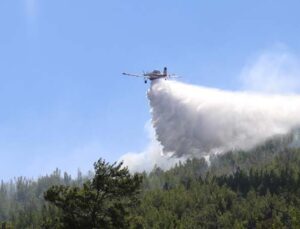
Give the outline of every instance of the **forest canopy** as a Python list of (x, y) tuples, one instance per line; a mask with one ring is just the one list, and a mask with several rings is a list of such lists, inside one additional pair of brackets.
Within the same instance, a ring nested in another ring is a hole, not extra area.
[(166, 171), (156, 166), (150, 173), (130, 174), (127, 168), (120, 163), (110, 164), (101, 159), (94, 163), (94, 175), (84, 176), (79, 172), (77, 178), (73, 179), (66, 173), (62, 174), (58, 169), (49, 175), (33, 180), (21, 177), (9, 182), (1, 182), (0, 191), (0, 221), (3, 228), (173, 228), (295, 228), (300, 226), (300, 149), (294, 145), (294, 141), (291, 135), (275, 137), (249, 151), (234, 151), (212, 157), (209, 165), (204, 158), (194, 158), (181, 163)]

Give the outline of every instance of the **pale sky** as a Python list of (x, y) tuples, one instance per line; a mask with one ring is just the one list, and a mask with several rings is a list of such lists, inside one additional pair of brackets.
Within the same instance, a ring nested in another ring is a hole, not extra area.
[[(144, 85), (143, 81), (133, 78), (126, 78), (120, 74), (125, 71), (138, 73), (144, 70), (161, 69), (166, 65), (171, 72), (184, 76), (181, 80), (192, 84), (232, 90), (245, 89), (245, 80), (241, 82), (245, 70), (250, 77), (253, 71), (262, 72), (260, 79), (253, 75), (253, 81), (247, 82), (254, 91), (258, 82), (266, 75), (273, 74), (281, 80), (288, 73), (288, 81), (279, 84), (286, 84), (295, 91), (299, 90), (298, 83), (298, 62), (300, 54), (299, 28), (299, 1), (260, 1), (256, 0), (240, 1), (178, 1), (170, 0), (126, 1), (122, 0), (106, 1), (92, 0), (88, 1), (60, 0), (43, 1), (39, 0), (0, 1), (0, 26), (1, 30), (0, 47), (0, 103), (1, 107), (0, 118), (0, 179), (7, 179), (21, 175), (34, 177), (51, 172), (57, 167), (72, 173), (79, 168), (85, 171), (91, 168), (94, 161), (101, 157), (110, 161), (118, 160), (125, 153), (142, 151), (149, 142), (144, 126), (150, 118), (149, 107), (146, 95), (148, 85)], [(280, 68), (275, 71), (268, 71), (274, 66)], [(279, 59), (286, 54), (286, 59)], [(273, 78), (267, 77), (271, 83)]]

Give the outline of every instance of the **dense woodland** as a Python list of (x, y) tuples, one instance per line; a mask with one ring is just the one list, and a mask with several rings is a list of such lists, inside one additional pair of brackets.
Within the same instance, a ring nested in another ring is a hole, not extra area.
[(234, 151), (211, 158), (209, 165), (205, 159), (191, 159), (177, 165), (167, 172), (156, 166), (149, 174), (130, 174), (127, 169), (122, 167), (122, 163), (110, 164), (101, 159), (94, 164), (94, 171), (85, 176), (78, 172), (77, 178), (73, 179), (66, 173), (62, 174), (58, 169), (50, 175), (34, 180), (21, 177), (8, 182), (1, 182), (0, 191), (0, 221), (3, 228), (300, 228), (300, 149), (298, 142), (299, 132), (295, 131), (285, 136), (278, 136), (249, 151)]

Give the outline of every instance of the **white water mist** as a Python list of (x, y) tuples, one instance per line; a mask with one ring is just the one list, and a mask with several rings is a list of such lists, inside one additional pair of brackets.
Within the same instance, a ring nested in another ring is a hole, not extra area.
[(256, 145), (277, 134), (284, 134), (300, 124), (300, 96), (269, 95), (240, 92), (225, 91), (211, 88), (190, 85), (173, 81), (158, 80), (153, 82), (148, 92), (148, 97), (150, 101), (152, 117), (152, 123), (155, 130), (157, 140), (159, 141), (163, 148), (163, 153), (171, 153), (176, 157), (189, 157), (194, 156), (199, 157), (217, 153), (221, 153), (233, 149), (248, 149)]

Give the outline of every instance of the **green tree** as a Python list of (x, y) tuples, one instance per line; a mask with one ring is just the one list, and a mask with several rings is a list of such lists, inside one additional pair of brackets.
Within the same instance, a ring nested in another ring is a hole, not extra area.
[(126, 167), (122, 167), (123, 163), (115, 163), (111, 165), (100, 158), (94, 165), (95, 173), (94, 177), (83, 184), (83, 187), (67, 186), (60, 185), (53, 186), (45, 192), (44, 196), (46, 200), (53, 204), (61, 210), (61, 214), (57, 219), (53, 219), (52, 224), (53, 226), (53, 221), (57, 222), (55, 227), (62, 228), (123, 228), (128, 227), (129, 217), (128, 217), (130, 208), (135, 206), (138, 204), (138, 200), (137, 196), (140, 190), (140, 186), (143, 178), (137, 174), (131, 175)]

